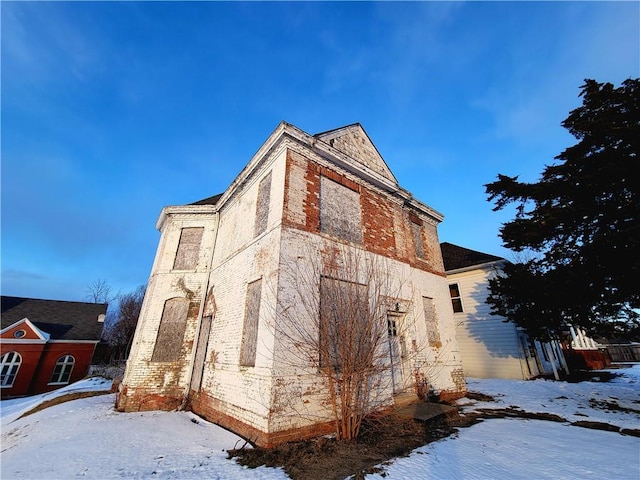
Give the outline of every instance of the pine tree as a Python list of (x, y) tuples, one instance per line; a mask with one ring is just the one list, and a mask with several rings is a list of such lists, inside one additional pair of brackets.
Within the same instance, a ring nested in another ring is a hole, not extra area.
[(543, 338), (553, 335), (569, 323), (583, 327), (593, 334), (609, 335), (615, 332), (638, 330), (638, 310), (640, 306), (640, 180), (638, 155), (640, 140), (640, 79), (627, 79), (616, 89), (612, 84), (586, 80), (581, 88), (582, 106), (573, 110), (562, 124), (578, 141), (555, 158), (557, 163), (545, 167), (539, 181), (534, 183), (519, 182), (517, 177), (499, 175), (496, 182), (485, 185), (489, 200), (495, 202), (494, 211), (515, 203), (517, 213), (513, 220), (502, 225), (500, 233), (504, 246), (517, 252), (528, 252), (528, 260), (506, 266), (503, 275), (491, 281), (488, 301), (494, 312), (528, 329), (531, 334)]

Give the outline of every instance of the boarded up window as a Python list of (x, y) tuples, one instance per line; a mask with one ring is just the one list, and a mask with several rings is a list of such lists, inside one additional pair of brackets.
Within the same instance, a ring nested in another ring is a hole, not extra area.
[(208, 345), (212, 322), (212, 316), (205, 316), (202, 320), (197, 344), (191, 383), (191, 389), (197, 392), (199, 392), (201, 388), (203, 374)]
[(245, 317), (243, 331), (243, 335), (240, 358), (240, 366), (255, 367), (256, 354), (258, 337), (258, 330), (260, 306), (261, 294), (261, 279), (250, 283), (247, 287), (247, 291), (245, 311)]
[(267, 176), (262, 179), (259, 185), (256, 211), (256, 215), (254, 231), (254, 236), (258, 236), (266, 230), (268, 221), (271, 186), (271, 171)]
[(425, 259), (425, 255), (422, 234), (422, 222), (418, 223), (412, 219), (411, 225), (414, 243), (415, 247), (415, 251), (416, 257), (421, 259)]
[(344, 186), (325, 177), (321, 177), (320, 210), (320, 231), (345, 240), (360, 244), (362, 240), (361, 213), (359, 193)]
[(173, 268), (179, 270), (191, 270), (196, 268), (198, 259), (204, 227), (201, 227), (182, 228), (177, 252)]
[(320, 307), (319, 360), (321, 368), (330, 367), (339, 369), (346, 365), (351, 369), (358, 369), (371, 364), (373, 351), (371, 316), (369, 315), (368, 292), (366, 285), (344, 281), (322, 276), (320, 286)]
[(426, 324), (427, 333), (429, 345), (433, 347), (440, 347), (441, 343), (440, 334), (438, 326), (437, 316), (435, 306), (432, 298), (427, 297), (423, 297), (423, 306)]
[(169, 362), (178, 360), (181, 352), (186, 325), (189, 306), (189, 301), (185, 298), (173, 298), (166, 301), (164, 307), (156, 341), (151, 361), (156, 362)]

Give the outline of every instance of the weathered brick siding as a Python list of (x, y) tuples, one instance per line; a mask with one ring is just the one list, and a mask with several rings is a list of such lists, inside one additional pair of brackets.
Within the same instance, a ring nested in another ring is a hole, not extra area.
[[(411, 350), (403, 367), (403, 385), (409, 391), (414, 391), (416, 376), (424, 378), (432, 392), (448, 399), (463, 396), (466, 390), (464, 385), (453, 372), (462, 369), (457, 345), (447, 282), (439, 275), (413, 268), (405, 263), (392, 259), (387, 262), (387, 271), (394, 277), (389, 283), (389, 293), (397, 298), (402, 313), (399, 318), (399, 327), (406, 336), (404, 340), (407, 349)], [(321, 402), (326, 399), (326, 386), (320, 382), (315, 370), (291, 367), (297, 361), (291, 347), (284, 339), (277, 339), (275, 346), (273, 372), (276, 379), (273, 406), (275, 410), (271, 418), (271, 430), (290, 429), (294, 424), (305, 425), (329, 415), (328, 407)], [(304, 230), (284, 227), (282, 234), (282, 243), (287, 245), (287, 251), (282, 250), (281, 264), (296, 262), (300, 265), (303, 258), (315, 249), (325, 248), (332, 242)], [(297, 297), (294, 292), (297, 287), (292, 279), (281, 277), (279, 281), (279, 298), (283, 308), (298, 309), (298, 313), (289, 313), (294, 318), (304, 318), (307, 308), (289, 299)], [(384, 387), (388, 389), (379, 396), (380, 406), (391, 405), (393, 401), (390, 378)], [(432, 342), (428, 330), (430, 325), (438, 327), (438, 338)], [(430, 309), (425, 313), (423, 297), (430, 297)], [(426, 314), (432, 319), (437, 320), (428, 325)], [(371, 253), (370, 258), (374, 258), (376, 254)]]
[[(123, 390), (118, 397), (118, 407), (123, 410), (130, 411), (161, 408), (174, 408), (185, 401), (185, 390), (189, 380), (191, 358), (199, 313), (202, 293), (205, 287), (209, 261), (211, 257), (216, 230), (215, 217), (210, 208), (197, 208), (198, 214), (173, 211), (167, 214), (162, 227), (162, 236), (147, 289), (122, 385)], [(176, 361), (153, 361), (152, 358), (166, 301), (175, 298), (183, 298), (188, 304), (187, 320)], [(183, 228), (203, 228), (202, 238), (194, 268), (189, 270), (173, 269)]]
[[(209, 289), (215, 305), (202, 376), (200, 397), (215, 398), (220, 418), (239, 418), (252, 429), (267, 431), (271, 385), (269, 336), (273, 336), (268, 324), (269, 308), (261, 308), (258, 323), (258, 337), (254, 367), (240, 367), (240, 361), (247, 285), (260, 279), (266, 284), (261, 293), (262, 304), (275, 304), (269, 299), (278, 264), (279, 234), (278, 226), (281, 219), (285, 165), (283, 153), (275, 152), (246, 183), (241, 190), (230, 198), (218, 217), (210, 213), (189, 213), (194, 207), (180, 207), (165, 220), (149, 287), (118, 402), (119, 407), (124, 410), (175, 408), (185, 401), (188, 393), (197, 327), (198, 309), (194, 308), (195, 318), (188, 318), (182, 352), (178, 361), (158, 363), (150, 361), (165, 300), (181, 295), (177, 286), (184, 286), (182, 296), (190, 295), (199, 307), (203, 290)], [(179, 228), (200, 226), (205, 227), (197, 268), (193, 271), (176, 271), (171, 268), (178, 246)], [(206, 416), (210, 409), (197, 402), (191, 402), (193, 410)], [(267, 223), (256, 230), (256, 213)], [(258, 199), (262, 194), (263, 204), (258, 208)]]
[[(287, 173), (284, 224), (314, 233), (321, 233), (320, 218), (320, 191), (321, 177), (326, 177), (360, 194), (363, 240), (365, 248), (369, 251), (407, 263), (416, 268), (444, 277), (444, 270), (437, 232), (437, 224), (434, 220), (412, 211), (403, 206), (401, 201), (358, 179), (351, 174), (336, 167), (332, 169), (318, 164), (296, 151), (290, 150), (287, 153)], [(421, 224), (420, 229), (424, 258), (417, 258), (412, 226), (417, 220)]]
[[(320, 247), (339, 240), (321, 228), (321, 186), (323, 181), (331, 181), (355, 194), (359, 201), (361, 217), (360, 238), (349, 238), (371, 255), (390, 259), (396, 283), (405, 278), (400, 300), (411, 335), (405, 343), (421, 347), (426, 336), (426, 324), (421, 303), (421, 296), (432, 297), (438, 317), (442, 347), (419, 350), (407, 367), (405, 382), (410, 389), (416, 375), (423, 374), (435, 391), (461, 395), (465, 390), (453, 372), (460, 367), (449, 298), (437, 236), (437, 220), (406, 206), (404, 201), (332, 163), (311, 148), (284, 136), (279, 143), (251, 162), (216, 206), (166, 207), (160, 221), (161, 237), (133, 346), (118, 399), (118, 408), (129, 411), (148, 409), (186, 407), (263, 445), (321, 433), (327, 429), (330, 411), (325, 403), (326, 389), (315, 371), (304, 366), (293, 367), (290, 361), (291, 347), (283, 336), (277, 336), (279, 299), (286, 298), (291, 287), (281, 275), (282, 262), (298, 258), (313, 245)], [(165, 302), (176, 297), (188, 299), (190, 307), (178, 360), (169, 362), (153, 362), (152, 357)], [(246, 313), (248, 284), (261, 282), (254, 365), (241, 366), (241, 354)], [(185, 228), (203, 228), (201, 245), (193, 270), (173, 269), (181, 232)], [(212, 316), (199, 391), (193, 390), (191, 382), (199, 325), (204, 309)], [(333, 145), (359, 156), (362, 164), (376, 150), (360, 135), (356, 135), (361, 145), (353, 145), (353, 153), (347, 147), (354, 140), (334, 141)], [(424, 260), (417, 257), (410, 216), (420, 218)], [(373, 161), (370, 165), (385, 175), (386, 170)], [(202, 305), (205, 292), (209, 292), (209, 308)], [(390, 390), (381, 405), (392, 402)]]

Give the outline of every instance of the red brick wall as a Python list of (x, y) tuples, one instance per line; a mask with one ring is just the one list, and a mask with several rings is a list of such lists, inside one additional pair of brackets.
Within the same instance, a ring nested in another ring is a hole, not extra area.
[(73, 383), (83, 378), (87, 375), (95, 347), (94, 343), (48, 343), (45, 347), (31, 389), (31, 394), (45, 392), (57, 389), (65, 385), (49, 385), (53, 372), (56, 363), (59, 358), (65, 355), (72, 355), (75, 360), (69, 383)]
[(2, 354), (9, 352), (14, 351), (21, 355), (22, 361), (18, 371), (17, 376), (12, 387), (8, 388), (2, 388), (0, 391), (2, 399), (15, 396), (21, 396), (29, 394), (29, 389), (38, 365), (44, 346), (44, 344), (2, 344)]
[(180, 406), (184, 400), (184, 393), (183, 389), (176, 388), (166, 389), (162, 395), (148, 390), (142, 387), (137, 387), (129, 391), (128, 387), (123, 386), (116, 399), (116, 407), (118, 411), (126, 412), (160, 410), (169, 411), (174, 410)]
[(77, 382), (87, 375), (95, 347), (94, 343), (58, 343), (36, 344), (15, 344), (2, 344), (2, 353), (16, 351), (21, 355), (22, 361), (13, 387), (0, 389), (2, 398), (29, 395), (51, 391), (64, 386), (59, 384), (55, 385), (49, 385), (56, 362), (61, 357), (68, 354), (73, 356), (75, 360), (69, 383)]
[(301, 440), (318, 436), (328, 434), (334, 431), (334, 426), (332, 422), (322, 423), (304, 427), (273, 432), (268, 432), (262, 431), (222, 412), (223, 408), (219, 400), (209, 396), (203, 392), (197, 392), (191, 391), (189, 397), (190, 400), (189, 405), (190, 410), (208, 420), (230, 430), (251, 442), (252, 444), (268, 448), (284, 442)]
[[(419, 213), (408, 209), (390, 197), (368, 186), (365, 182), (359, 183), (347, 177), (345, 173), (316, 164), (297, 152), (289, 150), (287, 154), (287, 172), (285, 178), (285, 191), (283, 225), (301, 229), (314, 233), (320, 233), (320, 177), (325, 176), (350, 189), (360, 193), (360, 200), (362, 216), (363, 246), (369, 251), (410, 264), (416, 268), (443, 276), (444, 272), (437, 233), (437, 226), (419, 217)], [(411, 217), (422, 225), (422, 237), (425, 259), (416, 258), (411, 227)], [(306, 191), (301, 192), (292, 187), (296, 182), (291, 181), (291, 175), (299, 174), (301, 168), (304, 172)], [(299, 203), (292, 199), (303, 195), (302, 204), (304, 223), (297, 221), (291, 207)]]

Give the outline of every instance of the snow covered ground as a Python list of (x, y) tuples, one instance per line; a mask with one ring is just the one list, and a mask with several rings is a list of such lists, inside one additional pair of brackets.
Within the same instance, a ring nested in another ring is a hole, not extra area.
[[(572, 426), (570, 422), (585, 420), (605, 423), (628, 429), (640, 429), (640, 364), (629, 368), (610, 371), (621, 375), (609, 382), (592, 381), (577, 383), (546, 381), (469, 380), (468, 390), (494, 396), (495, 402), (460, 401), (463, 410), (516, 408), (528, 412), (556, 414), (568, 420), (564, 423), (514, 418), (489, 419), (468, 428), (462, 428), (457, 435), (416, 449), (410, 456), (397, 459), (384, 467), (387, 479), (420, 478), (456, 479), (590, 479), (615, 478), (619, 480), (638, 480), (640, 476), (640, 438), (627, 435)], [(187, 412), (162, 412), (118, 413), (113, 410), (114, 395), (110, 394), (81, 399), (53, 406), (22, 418), (18, 418), (39, 403), (71, 391), (98, 390), (108, 389), (108, 382), (94, 377), (49, 394), (0, 402), (2, 432), (0, 462), (2, 479), (65, 479), (75, 477), (102, 479), (112, 478), (225, 479), (288, 479), (281, 469), (269, 468), (247, 469), (226, 458), (226, 450), (245, 443), (238, 437)], [(379, 473), (366, 478), (383, 479)]]

